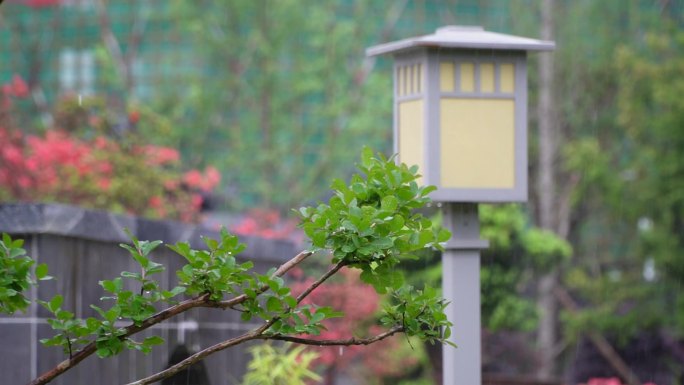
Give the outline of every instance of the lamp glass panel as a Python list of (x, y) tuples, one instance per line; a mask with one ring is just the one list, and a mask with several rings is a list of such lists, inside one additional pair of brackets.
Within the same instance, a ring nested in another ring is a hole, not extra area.
[(441, 98), (440, 103), (440, 118), (441, 136), (440, 183), (442, 188), (464, 188), (475, 189), (498, 188), (514, 188), (515, 184), (514, 99), (479, 99)]
[(422, 99), (407, 101), (398, 103), (398, 142), (399, 160), (409, 166), (418, 165), (420, 173), (424, 175), (425, 171), (424, 166), (424, 103)]
[(505, 93), (513, 93), (515, 90), (515, 77), (514, 64), (510, 63), (505, 63), (500, 65), (500, 92)]
[(460, 92), (474, 92), (475, 88), (474, 63), (468, 62), (464, 62), (460, 64)]
[(481, 92), (490, 93), (495, 92), (495, 78), (494, 63), (482, 63), (480, 66), (480, 88)]
[(440, 92), (453, 92), (455, 89), (455, 68), (454, 63), (450, 62), (440, 62)]

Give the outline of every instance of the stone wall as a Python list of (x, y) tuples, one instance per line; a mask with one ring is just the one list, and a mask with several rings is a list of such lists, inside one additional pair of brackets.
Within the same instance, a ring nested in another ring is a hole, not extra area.
[[(104, 292), (97, 282), (103, 279), (112, 279), (122, 271), (137, 271), (135, 263), (118, 244), (129, 241), (123, 230), (127, 228), (140, 240), (161, 240), (168, 244), (183, 241), (190, 242), (195, 248), (203, 246), (200, 236), (218, 237), (218, 230), (169, 221), (157, 221), (57, 204), (0, 204), (0, 231), (25, 239), (25, 247), (30, 255), (40, 263), (48, 263), (53, 280), (43, 282), (30, 293), (32, 297), (47, 300), (57, 293), (65, 297), (63, 308), (83, 318), (97, 315), (88, 305), (97, 303)], [(57, 379), (53, 384), (123, 384), (163, 369), (167, 365), (171, 352), (180, 344), (196, 350), (235, 336), (254, 326), (241, 321), (235, 312), (212, 309), (195, 309), (146, 331), (143, 336), (155, 334), (166, 338), (167, 344), (155, 347), (150, 355), (126, 351), (116, 358), (100, 359), (94, 356), (88, 358), (78, 366)], [(49, 315), (43, 308), (34, 304), (26, 313), (0, 317), (0, 371), (3, 384), (22, 384), (67, 358), (60, 348), (44, 348), (38, 341), (54, 334), (44, 318)], [(246, 237), (240, 240), (249, 246), (239, 259), (254, 261), (257, 271), (264, 272), (292, 257), (298, 251), (288, 242)], [(236, 347), (214, 355), (205, 361), (211, 384), (238, 384), (244, 372), (248, 358), (244, 347)], [(153, 258), (167, 266), (167, 270), (158, 279), (164, 288), (173, 287), (175, 280), (175, 271), (183, 265), (183, 258), (160, 246)]]

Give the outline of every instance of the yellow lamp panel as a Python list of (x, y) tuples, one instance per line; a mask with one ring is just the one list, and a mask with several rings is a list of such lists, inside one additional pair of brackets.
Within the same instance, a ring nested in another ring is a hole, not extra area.
[(420, 62), (418, 65), (417, 63), (416, 78), (416, 85), (417, 83), (416, 91), (417, 93), (421, 93), (422, 91), (422, 65)]
[(441, 187), (452, 188), (514, 188), (515, 182), (514, 101), (507, 99), (471, 99), (441, 98), (440, 106)]
[[(418, 99), (399, 103), (398, 112), (398, 142), (399, 160), (409, 166), (418, 165), (421, 174), (425, 171), (424, 166), (424, 105), (423, 100)], [(420, 185), (420, 180), (417, 181)]]
[(465, 62), (460, 64), (460, 92), (474, 92), (475, 88), (474, 63)]
[(500, 92), (507, 93), (513, 93), (515, 89), (515, 85), (514, 64), (506, 63), (508, 64), (500, 64)]
[(495, 91), (495, 78), (494, 63), (482, 63), (480, 66), (480, 91), (489, 93)]
[(440, 92), (453, 92), (455, 89), (455, 69), (454, 63), (450, 62), (440, 62)]

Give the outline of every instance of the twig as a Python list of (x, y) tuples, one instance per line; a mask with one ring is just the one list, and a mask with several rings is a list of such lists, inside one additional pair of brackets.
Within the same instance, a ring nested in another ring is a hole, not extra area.
[[(125, 328), (125, 332), (120, 338), (122, 339), (137, 333), (174, 316), (195, 307), (198, 307), (208, 299), (208, 294), (207, 294), (184, 301), (162, 311), (145, 320), (139, 325), (131, 325)], [(40, 385), (48, 383), (58, 376), (75, 366), (84, 359), (91, 355), (97, 350), (95, 341), (86, 345), (71, 357), (63, 361), (54, 367), (33, 380), (28, 385)]]
[(314, 253), (310, 251), (303, 251), (291, 259), (280, 266), (274, 273), (271, 277), (281, 277), (290, 270), (294, 267), (299, 264), (308, 257)]
[(297, 303), (299, 303), (314, 290), (343, 267), (347, 265), (348, 263), (344, 261), (340, 261), (332, 268), (322, 276), (318, 280), (313, 283), (297, 297)]
[(153, 383), (164, 379), (170, 377), (204, 358), (209, 355), (227, 348), (233, 346), (255, 339), (269, 327), (270, 327), (271, 323), (266, 323), (260, 327), (238, 337), (233, 338), (214, 345), (190, 356), (182, 361), (166, 369), (146, 378), (138, 380), (127, 385), (144, 385)]
[[(144, 385), (153, 383), (162, 380), (171, 376), (212, 354), (238, 344), (257, 339), (279, 339), (284, 340), (285, 338), (298, 339), (298, 337), (278, 336), (267, 336), (263, 334), (281, 317), (275, 317), (270, 320), (260, 327), (238, 337), (221, 342), (194, 354), (182, 361), (164, 370), (146, 378), (133, 382), (127, 385)], [(299, 303), (309, 294), (348, 263), (341, 261), (309, 286), (303, 293), (298, 296), (297, 301)], [(347, 345), (360, 344), (368, 344), (388, 337), (402, 330), (404, 327), (395, 327), (389, 331), (369, 339), (359, 339), (341, 340), (341, 341), (351, 342)], [(274, 273), (274, 277), (280, 270), (283, 274), (288, 270), (295, 265), (286, 263)], [(300, 262), (305, 259), (309, 255), (302, 255), (310, 252), (304, 252), (294, 258)], [(317, 341), (320, 346), (324, 344), (335, 345), (329, 341)], [(238, 301), (244, 296), (238, 296), (233, 301)], [(300, 339), (305, 343), (314, 340), (304, 339)], [(340, 340), (336, 341), (331, 342), (340, 342)]]
[[(309, 251), (303, 251), (283, 264), (275, 271), (271, 277), (281, 277), (294, 267), (301, 263), (314, 252)], [(224, 309), (233, 307), (246, 301), (248, 298), (246, 294), (242, 294), (229, 300), (214, 302), (208, 302), (202, 305), (206, 307), (222, 308)], [(256, 292), (257, 295), (261, 294), (268, 290), (268, 285), (263, 285)]]
[(361, 339), (353, 337), (348, 339), (326, 340), (319, 340), (304, 338), (282, 335), (261, 335), (256, 339), (269, 340), (278, 340), (307, 345), (324, 346), (340, 346), (363, 345), (368, 345), (380, 341), (398, 333), (405, 331), (404, 326), (396, 326), (387, 331), (370, 338), (361, 338)]
[[(200, 307), (208, 307), (231, 308), (246, 301), (247, 296), (243, 294), (232, 299), (225, 301), (217, 302), (209, 300), (209, 294), (203, 294), (203, 295), (186, 300), (159, 312), (149, 318), (145, 319), (140, 325), (131, 325), (125, 328), (125, 333), (119, 337), (123, 339), (193, 308)], [(72, 368), (97, 351), (96, 342), (91, 342), (70, 357), (31, 381), (28, 385), (41, 385), (46, 384), (58, 376)], [(272, 277), (281, 276), (298, 264), (304, 260), (313, 253), (308, 251), (303, 251), (279, 267)], [(258, 291), (257, 295), (262, 293), (268, 289)]]

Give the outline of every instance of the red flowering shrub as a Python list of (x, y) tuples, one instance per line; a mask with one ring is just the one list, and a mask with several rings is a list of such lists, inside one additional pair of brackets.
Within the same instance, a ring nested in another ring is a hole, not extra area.
[(25, 136), (19, 132), (0, 128), (0, 142), (4, 144), (0, 149), (0, 199), (16, 201), (52, 201), (76, 204), (89, 207), (106, 209), (151, 217), (179, 219), (185, 221), (197, 220), (203, 201), (202, 192), (209, 192), (218, 184), (220, 177), (215, 169), (209, 167), (204, 173), (194, 170), (189, 172), (197, 175), (198, 181), (190, 180), (177, 169), (179, 156), (175, 149), (150, 146), (126, 148), (104, 137), (97, 137), (92, 140), (83, 140), (61, 131), (47, 131), (44, 136)]
[[(309, 338), (325, 340), (361, 337), (379, 334), (383, 331), (375, 322), (375, 316), (379, 309), (381, 299), (373, 288), (360, 282), (358, 270), (345, 268), (339, 271), (343, 281), (325, 283), (314, 290), (303, 302), (323, 306), (330, 306), (345, 313), (345, 318), (335, 318), (324, 321), (326, 328), (319, 336), (309, 336)], [(373, 378), (398, 377), (415, 367), (419, 363), (414, 355), (401, 348), (406, 341), (401, 341), (398, 335), (368, 346), (324, 347), (310, 347), (320, 354), (315, 363), (323, 367), (326, 374), (326, 383), (331, 384), (336, 373), (353, 366), (355, 375), (368, 375)], [(308, 278), (293, 285), (293, 293), (297, 293), (312, 284), (312, 279)]]
[(288, 239), (297, 242), (301, 242), (302, 234), (297, 228), (297, 222), (293, 220), (283, 220), (278, 212), (274, 210), (262, 209), (252, 209), (247, 214), (239, 223), (231, 228), (232, 232), (238, 235), (252, 235), (267, 239)]
[[(11, 111), (12, 99), (27, 97), (29, 89), (20, 77), (16, 76), (11, 81), (1, 87), (0, 128), (0, 200), (11, 201), (42, 201), (67, 203), (151, 217), (178, 219), (184, 221), (194, 221), (198, 219), (205, 196), (220, 183), (220, 175), (214, 167), (208, 167), (205, 171), (191, 170), (183, 173), (180, 167), (180, 154), (173, 148), (132, 143), (133, 138), (116, 141), (102, 134), (92, 135), (92, 130), (88, 132), (91, 139), (83, 139), (76, 136), (82, 122), (86, 122), (86, 128), (91, 127), (92, 116), (84, 120), (83, 110), (70, 105), (57, 112), (59, 129), (48, 130), (42, 135), (27, 135), (12, 126)], [(97, 127), (107, 127), (106, 119), (97, 119)]]

